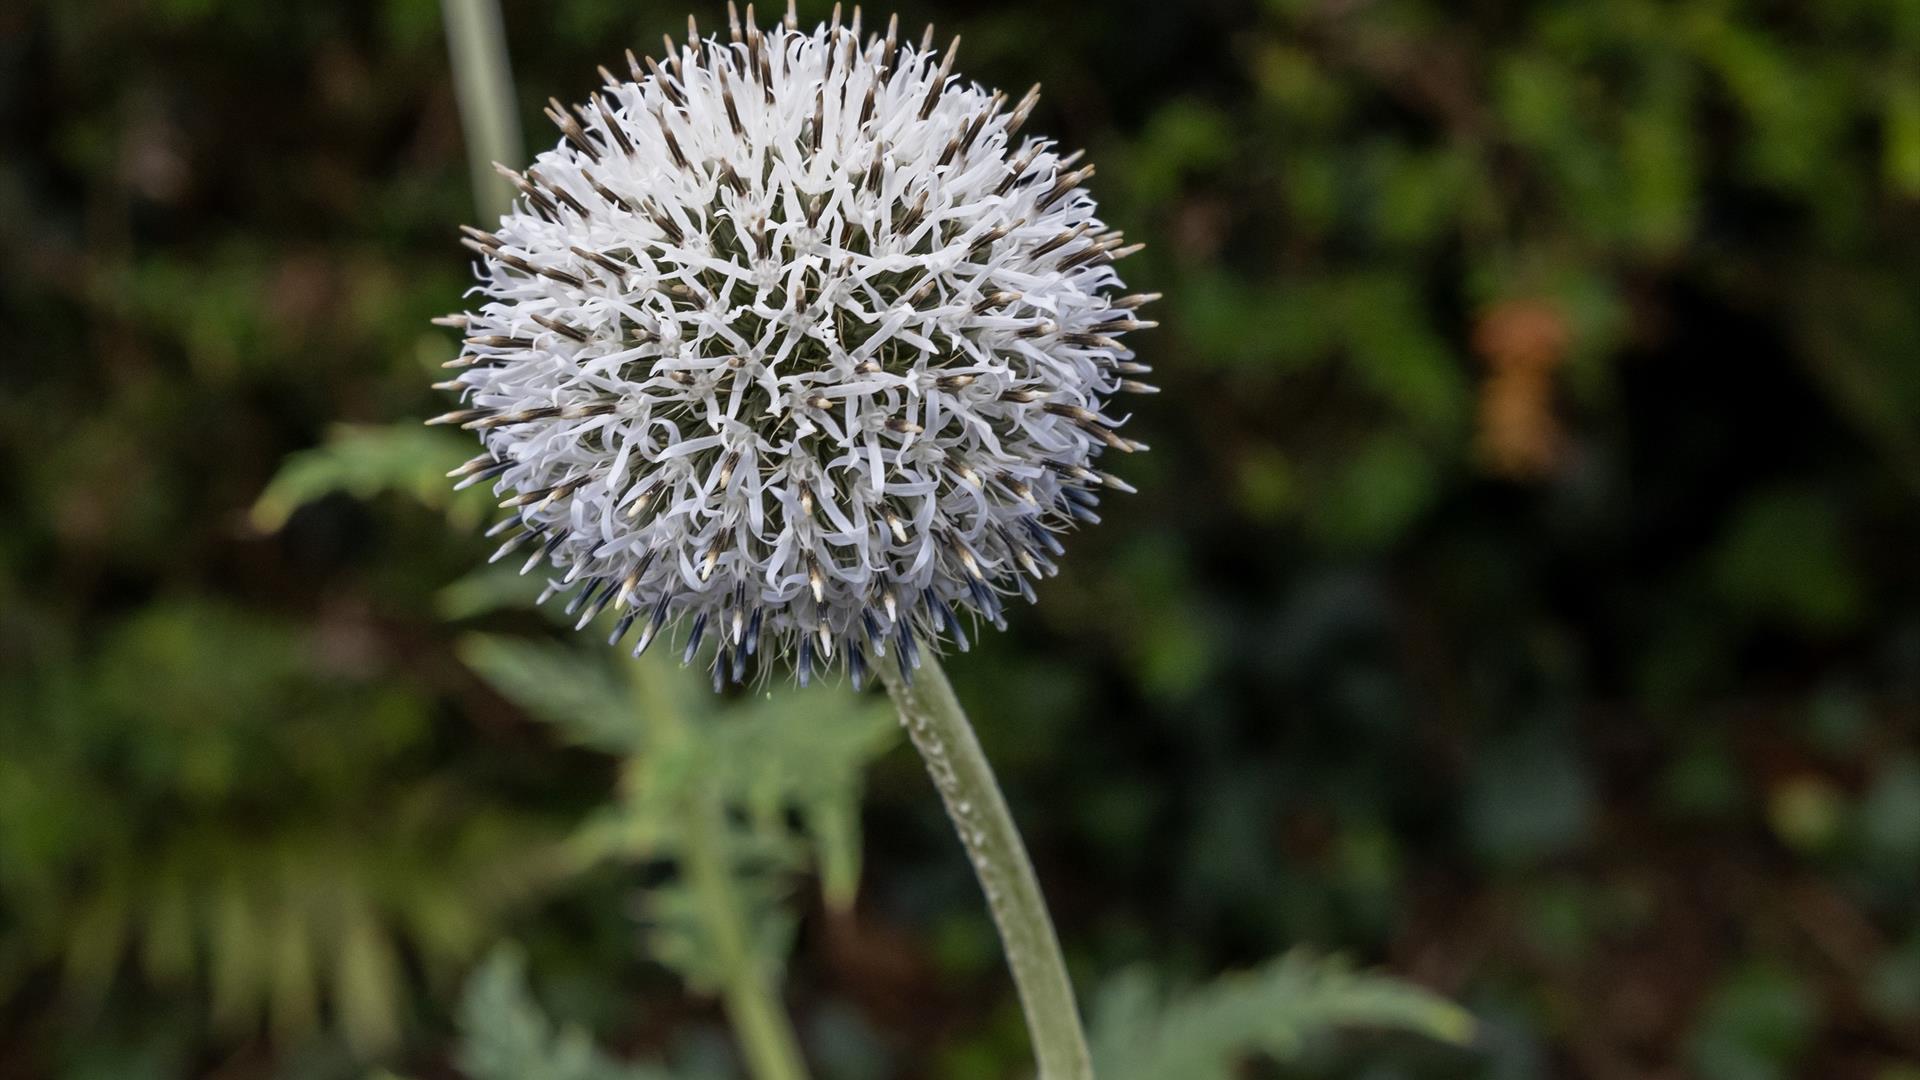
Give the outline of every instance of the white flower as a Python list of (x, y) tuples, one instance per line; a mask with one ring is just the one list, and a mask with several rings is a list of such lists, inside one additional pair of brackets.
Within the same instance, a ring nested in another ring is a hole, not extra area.
[(1019, 132), (1037, 98), (1037, 87), (1009, 110), (1004, 96), (951, 77), (954, 52), (896, 43), (896, 23), (862, 43), (858, 21), (799, 32), (793, 15), (765, 32), (749, 23), (731, 18), (730, 42), (690, 35), (663, 63), (628, 56), (631, 73), (573, 110), (550, 105), (564, 139), (513, 180), (522, 196), (494, 233), (465, 229), (479, 261), (479, 308), (443, 321), (469, 333), (453, 381), (466, 407), (433, 420), (479, 431), (486, 452), (455, 472), (463, 484), (492, 480), (515, 513), (495, 529), (514, 532), (495, 558), (522, 547), (563, 574), (548, 592), (570, 591), (582, 627), (610, 604), (620, 611), (614, 641), (638, 627), (636, 655), (673, 625), (689, 623), (685, 659), (716, 637), (715, 679), (742, 678), (749, 655), (794, 653), (799, 681), (844, 658), (857, 683), (888, 649), (907, 674), (922, 643), (968, 643), (958, 610), (1003, 626), (1003, 598), (1054, 572), (1061, 529), (1096, 517), (1100, 488), (1132, 489), (1096, 466), (1105, 450), (1138, 451), (1107, 410), (1111, 394), (1151, 391), (1121, 340), (1147, 296), (1118, 297), (1113, 261), (1133, 250), (1102, 224), (1082, 183), (1094, 170)]

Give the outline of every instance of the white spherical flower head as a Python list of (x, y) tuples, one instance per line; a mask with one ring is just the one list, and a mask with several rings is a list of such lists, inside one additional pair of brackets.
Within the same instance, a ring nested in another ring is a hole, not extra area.
[(690, 35), (661, 62), (629, 58), (630, 80), (611, 75), (586, 105), (549, 108), (564, 139), (512, 180), (521, 197), (494, 232), (465, 230), (479, 261), (478, 309), (443, 320), (469, 334), (450, 383), (465, 407), (436, 420), (478, 431), (486, 451), (456, 472), (465, 484), (492, 480), (514, 514), (495, 528), (513, 533), (495, 558), (521, 547), (552, 569), (582, 627), (610, 605), (619, 611), (615, 642), (637, 631), (636, 655), (676, 626), (686, 626), (685, 659), (713, 639), (715, 680), (744, 678), (749, 656), (791, 655), (800, 681), (844, 661), (857, 683), (888, 652), (909, 677), (922, 647), (965, 643), (968, 613), (1001, 626), (1003, 602), (1054, 571), (1063, 529), (1095, 520), (1100, 489), (1132, 490), (1097, 465), (1106, 451), (1139, 451), (1107, 409), (1115, 392), (1150, 392), (1121, 340), (1147, 296), (1121, 296), (1113, 262), (1130, 251), (1081, 185), (1094, 170), (1019, 132), (1037, 98), (1031, 91), (1019, 103), (951, 76), (954, 52), (897, 43), (894, 24), (863, 41), (857, 16), (801, 33), (793, 17), (762, 31), (749, 14), (724, 41)]

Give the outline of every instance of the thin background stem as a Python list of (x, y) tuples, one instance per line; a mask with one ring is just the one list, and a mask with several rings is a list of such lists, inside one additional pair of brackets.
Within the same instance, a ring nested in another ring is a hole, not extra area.
[(1091, 1080), (1091, 1060), (1065, 963), (1029, 857), (982, 748), (937, 659), (929, 654), (909, 686), (890, 662), (876, 666), (898, 708), (909, 737), (921, 755), (974, 866), (1003, 944), (1032, 1039), (1040, 1080)]
[(700, 792), (683, 858), (683, 871), (703, 910), (703, 919), (725, 975), (721, 998), (752, 1075), (759, 1080), (804, 1080), (807, 1076), (792, 1024), (775, 990), (773, 978), (750, 945), (748, 918), (734, 886), (729, 847), (725, 839), (725, 810), (707, 791)]
[(522, 159), (524, 146), (517, 111), (516, 98), (497, 0), (443, 0), (442, 6), (459, 109), (466, 140), (472, 185), (477, 209), (488, 220), (495, 219), (510, 207), (513, 190), (491, 167), (496, 161), (516, 168)]
[[(807, 1080), (808, 1075), (791, 1022), (774, 984), (775, 975), (754, 949), (748, 911), (736, 885), (726, 809), (714, 787), (702, 777), (692, 777), (685, 792), (687, 830), (679, 861), (684, 881), (697, 900), (701, 923), (715, 955), (711, 958), (721, 973), (721, 996), (732, 1029), (754, 1080)], [(685, 718), (650, 673), (636, 673), (656, 753), (688, 737)]]

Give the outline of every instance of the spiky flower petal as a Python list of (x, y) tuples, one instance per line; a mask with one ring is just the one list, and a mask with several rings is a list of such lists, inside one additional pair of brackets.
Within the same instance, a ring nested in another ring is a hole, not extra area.
[(494, 232), (466, 229), (485, 302), (445, 321), (467, 333), (454, 381), (463, 407), (436, 420), (478, 431), (486, 451), (458, 472), (463, 484), (492, 481), (511, 511), (501, 552), (553, 567), (583, 627), (609, 605), (620, 612), (613, 639), (636, 635), (635, 654), (684, 624), (686, 658), (716, 639), (715, 678), (744, 676), (748, 657), (793, 654), (799, 680), (844, 661), (857, 681), (884, 654), (910, 673), (923, 643), (965, 642), (964, 612), (1001, 624), (1005, 596), (1033, 596), (1032, 580), (1053, 573), (1062, 529), (1096, 517), (1100, 489), (1132, 490), (1096, 466), (1105, 451), (1138, 451), (1107, 407), (1115, 392), (1149, 392), (1122, 341), (1146, 296), (1119, 296), (1113, 261), (1132, 250), (1100, 221), (1083, 183), (1094, 170), (1021, 133), (1038, 89), (1017, 102), (952, 77), (954, 50), (898, 44), (894, 22), (881, 37), (834, 21), (803, 34), (792, 17), (766, 31), (748, 22), (731, 19), (729, 39), (670, 41), (665, 63), (629, 57), (630, 80), (611, 75), (586, 105), (548, 109), (563, 138), (523, 173), (504, 171), (521, 196)]

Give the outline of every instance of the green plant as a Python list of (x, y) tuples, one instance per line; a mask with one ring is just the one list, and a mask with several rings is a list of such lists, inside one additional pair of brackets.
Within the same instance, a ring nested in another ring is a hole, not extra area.
[(1355, 971), (1340, 961), (1293, 952), (1254, 970), (1222, 977), (1203, 986), (1177, 993), (1164, 993), (1151, 973), (1139, 969), (1116, 976), (1103, 987), (1093, 1008), (1093, 1040), (1097, 1075), (1106, 1080), (1227, 1080), (1240, 1074), (1239, 1064), (1254, 1056), (1285, 1062), (1297, 1056), (1311, 1039), (1345, 1029), (1368, 1028), (1409, 1032), (1456, 1045), (1470, 1041), (1476, 1026), (1466, 1011), (1431, 992), (1394, 978)]
[(503, 693), (574, 741), (622, 757), (620, 793), (616, 803), (592, 817), (575, 838), (573, 852), (585, 864), (608, 860), (669, 865), (675, 874), (644, 889), (648, 954), (678, 972), (693, 989), (721, 996), (755, 1076), (781, 1078), (805, 1075), (777, 990), (793, 928), (783, 902), (799, 872), (817, 870), (827, 903), (843, 909), (852, 903), (859, 875), (858, 807), (865, 763), (894, 743), (898, 730), (885, 710), (823, 689), (729, 704), (706, 688), (699, 677), (667, 661), (616, 661), (598, 653), (496, 637), (474, 637), (461, 650), (467, 662)]
[(480, 968), (469, 978), (458, 1015), (461, 1040), (456, 1063), (470, 1080), (671, 1080), (694, 1080), (688, 1073), (671, 1074), (655, 1065), (615, 1063), (597, 1049), (588, 1033), (576, 1027), (555, 1025), (540, 1008), (526, 984), (525, 955), (510, 945), (497, 946)]
[(564, 870), (557, 829), (548, 821), (486, 801), (457, 777), (406, 767), (432, 735), (424, 702), (416, 693), (329, 651), (320, 635), (215, 604), (159, 604), (124, 624), (89, 658), (52, 659), (0, 684), (0, 715), (0, 896), (13, 926), (0, 943), (0, 994), (49, 967), (57, 970), (66, 1009), (85, 1016), (125, 982), (197, 992), (214, 1027), (238, 1038), (264, 1026), (289, 1046), (330, 1028), (362, 1055), (390, 1050), (399, 1039), (417, 982), (407, 972), (409, 955), (431, 985), (448, 986), (498, 934), (497, 921), (518, 901), (551, 885)]

